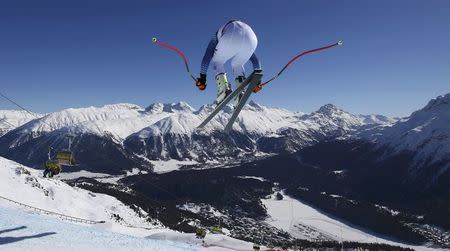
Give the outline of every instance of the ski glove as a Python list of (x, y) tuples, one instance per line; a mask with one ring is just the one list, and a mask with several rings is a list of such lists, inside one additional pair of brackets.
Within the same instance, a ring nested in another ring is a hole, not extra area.
[(255, 86), (253, 90), (253, 93), (257, 93), (262, 90), (262, 86), (263, 85), (259, 84)]
[(206, 74), (200, 74), (200, 76), (201, 77), (197, 78), (196, 85), (199, 89), (200, 90), (202, 91), (206, 89)]
[(257, 93), (257, 92), (261, 91), (263, 86), (262, 87), (261, 79), (258, 84), (254, 87), (253, 92), (253, 93)]

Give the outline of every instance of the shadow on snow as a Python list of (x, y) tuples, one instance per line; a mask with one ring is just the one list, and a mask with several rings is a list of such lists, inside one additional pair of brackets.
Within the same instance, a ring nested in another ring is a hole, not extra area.
[[(50, 235), (56, 234), (56, 232), (45, 232), (38, 234), (25, 236), (15, 237), (2, 237), (0, 236), (0, 245), (2, 245), (17, 242), (22, 241), (28, 239), (39, 238), (44, 237)], [(0, 230), (0, 235), (2, 234), (15, 231), (24, 229), (28, 228), (25, 226), (19, 226), (21, 227), (12, 228), (8, 229)]]

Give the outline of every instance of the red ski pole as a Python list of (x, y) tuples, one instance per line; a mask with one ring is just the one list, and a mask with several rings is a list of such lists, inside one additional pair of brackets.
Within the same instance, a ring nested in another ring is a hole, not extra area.
[(261, 90), (263, 86), (269, 83), (279, 77), (288, 66), (295, 61), (301, 57), (307, 54), (308, 54), (324, 50), (337, 46), (343, 45), (343, 41), (341, 40), (331, 45), (330, 45), (318, 48), (306, 51), (299, 54), (290, 60), (276, 75), (267, 81), (261, 84), (256, 86), (254, 90), (255, 93)]
[(183, 60), (185, 64), (186, 70), (189, 76), (196, 82), (197, 82), (197, 80), (192, 74), (190, 70), (188, 61), (184, 54), (177, 48), (173, 46), (169, 45), (159, 41), (156, 37), (152, 38), (152, 42), (156, 44), (171, 50), (177, 52), (178, 54)]

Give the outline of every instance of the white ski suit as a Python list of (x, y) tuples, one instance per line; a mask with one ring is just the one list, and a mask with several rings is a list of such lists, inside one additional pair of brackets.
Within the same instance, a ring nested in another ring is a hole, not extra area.
[(201, 73), (206, 75), (210, 61), (211, 63), (216, 75), (218, 74), (225, 73), (224, 64), (230, 59), (234, 77), (245, 76), (244, 64), (250, 60), (252, 63), (254, 69), (260, 69), (261, 65), (254, 52), (257, 46), (257, 38), (250, 26), (243, 22), (238, 20), (231, 20), (220, 28), (214, 35), (209, 44), (202, 61), (201, 69)]

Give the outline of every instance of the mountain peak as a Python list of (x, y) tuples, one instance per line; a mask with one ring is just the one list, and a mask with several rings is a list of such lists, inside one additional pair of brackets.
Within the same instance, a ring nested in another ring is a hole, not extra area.
[[(101, 109), (102, 108), (115, 110), (120, 109), (127, 109), (138, 110), (142, 109), (141, 107), (135, 104), (129, 103), (118, 103), (114, 104), (109, 104), (105, 105), (99, 109)], [(79, 110), (79, 108), (69, 108), (65, 110), (69, 110), (74, 111)], [(93, 107), (94, 109), (98, 109), (99, 108)]]
[(171, 113), (176, 112), (193, 112), (194, 110), (188, 103), (181, 101), (180, 102), (174, 103), (154, 103), (148, 106), (144, 111), (154, 113), (167, 112)]
[(337, 112), (343, 112), (343, 110), (332, 104), (327, 104), (322, 106), (315, 112), (317, 113), (321, 113), (325, 115), (331, 115)]
[[(191, 112), (195, 110), (187, 103), (182, 101), (175, 103), (170, 104), (170, 110), (173, 111), (189, 111)], [(169, 107), (168, 105), (167, 107)]]
[(154, 103), (150, 105), (144, 110), (147, 112), (153, 113), (157, 113), (162, 112), (164, 105), (163, 103)]
[(245, 106), (248, 109), (257, 110), (261, 110), (265, 107), (258, 104), (252, 100)]
[(450, 105), (450, 93), (447, 93), (449, 94), (439, 96), (435, 98), (430, 100), (428, 103), (422, 110), (429, 111), (427, 110), (432, 110), (449, 109)]

